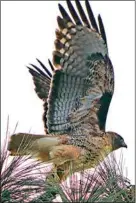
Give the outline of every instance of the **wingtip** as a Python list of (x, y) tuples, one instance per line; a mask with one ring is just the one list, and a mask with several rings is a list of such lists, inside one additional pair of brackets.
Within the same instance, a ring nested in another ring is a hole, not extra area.
[(98, 16), (99, 28), (101, 35), (103, 39), (104, 40), (108, 50), (107, 39), (105, 29), (103, 21), (101, 15), (99, 14)]
[(60, 29), (64, 29), (66, 26), (64, 22), (63, 18), (62, 18), (59, 16), (57, 16), (57, 21)]
[(59, 2), (58, 6), (60, 13), (63, 9), (63, 7)]
[(98, 14), (98, 19), (102, 19), (100, 14)]
[(85, 4), (88, 4), (86, 5), (91, 6), (89, 0), (85, 0)]
[(30, 67), (26, 65), (25, 67), (30, 71), (31, 68)]
[(51, 63), (50, 59), (48, 59), (48, 62), (53, 72), (54, 70), (55, 72), (55, 68), (53, 66), (52, 61)]
[(29, 63), (30, 66), (35, 66), (33, 64)]
[(40, 63), (41, 62), (37, 57), (36, 60)]
[(59, 9), (61, 9), (63, 7), (59, 2), (58, 5)]

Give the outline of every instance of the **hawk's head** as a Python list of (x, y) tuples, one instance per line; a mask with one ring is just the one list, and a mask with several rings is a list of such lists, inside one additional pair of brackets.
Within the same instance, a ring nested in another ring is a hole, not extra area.
[(119, 148), (123, 147), (127, 148), (127, 146), (123, 138), (123, 137), (118, 134), (114, 132), (107, 132), (109, 135), (111, 139), (112, 149), (113, 150), (119, 149)]

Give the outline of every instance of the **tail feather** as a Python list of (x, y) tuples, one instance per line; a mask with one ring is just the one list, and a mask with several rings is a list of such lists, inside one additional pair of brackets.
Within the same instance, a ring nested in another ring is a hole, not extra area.
[(38, 135), (23, 133), (19, 133), (11, 136), (8, 146), (8, 150), (10, 151), (10, 155), (13, 156), (18, 156), (31, 155), (40, 160), (44, 161), (48, 161), (49, 159), (49, 152), (51, 151), (52, 147), (58, 145), (60, 141), (58, 137), (54, 137), (42, 135)]
[(16, 134), (13, 134), (10, 138), (8, 145), (8, 150), (9, 150), (11, 154), (9, 155), (28, 155), (29, 153), (28, 151), (31, 149), (35, 141), (38, 139), (45, 137), (44, 135), (36, 135), (24, 133), (20, 133)]

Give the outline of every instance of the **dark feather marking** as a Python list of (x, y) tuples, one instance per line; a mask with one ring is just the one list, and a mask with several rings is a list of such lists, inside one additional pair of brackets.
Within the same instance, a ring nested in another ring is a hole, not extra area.
[(75, 0), (77, 8), (81, 17), (83, 22), (88, 26), (89, 29), (90, 27), (90, 25), (88, 20), (82, 7), (79, 1), (80, 0)]
[(33, 81), (35, 85), (35, 90), (37, 94), (40, 99), (45, 100), (45, 95), (47, 98), (47, 94), (46, 96), (45, 93), (43, 89), (42, 88), (41, 83), (44, 82), (44, 79), (47, 83), (48, 86), (50, 83), (50, 79), (51, 81), (50, 77), (49, 79), (47, 75), (42, 75), (42, 74), (27, 66), (28, 69), (30, 74), (33, 76)]
[(54, 68), (53, 65), (49, 59), (48, 58), (48, 62), (53, 72), (56, 70)]
[(69, 0), (65, 0), (67, 1), (67, 5), (72, 16), (74, 20), (77, 25), (82, 25), (82, 23), (75, 10), (72, 4)]
[(101, 16), (99, 14), (98, 18), (99, 26), (102, 37), (107, 47), (107, 40), (105, 30)]
[(48, 108), (48, 102), (45, 102), (43, 106), (44, 106), (44, 112), (43, 116), (44, 126), (46, 130), (45, 131), (47, 135), (48, 133), (47, 120), (47, 115), (46, 117)]
[(38, 71), (41, 75), (46, 76), (49, 78), (48, 75), (47, 75), (41, 70), (36, 66), (33, 64), (29, 64)]
[(32, 76), (37, 77), (41, 75), (38, 73), (38, 72), (27, 66), (26, 66), (31, 74)]
[(57, 23), (58, 21), (59, 28), (63, 30), (65, 27), (66, 29), (66, 25), (63, 19), (59, 16), (57, 18)]
[(59, 5), (59, 9), (63, 17), (66, 21), (66, 22), (70, 22), (73, 23), (70, 17), (66, 11), (60, 3)]
[(53, 60), (54, 64), (60, 65), (60, 61), (62, 57), (62, 54), (58, 51), (54, 51), (53, 54)]
[(92, 55), (87, 56), (87, 61), (91, 61), (102, 60), (103, 59), (104, 61), (104, 58), (102, 54), (98, 52), (97, 53), (93, 53)]
[(60, 40), (66, 36), (60, 31), (61, 30), (56, 29), (55, 34), (56, 34), (56, 38)]
[(39, 59), (36, 59), (39, 63), (41, 66), (45, 71), (48, 75), (50, 77), (52, 77), (52, 74), (50, 72), (45, 66)]
[(57, 38), (54, 43), (55, 43), (55, 46), (56, 50), (60, 50), (60, 49), (64, 48), (64, 44), (62, 44)]
[(99, 122), (99, 126), (101, 130), (105, 130), (105, 127), (107, 115), (109, 107), (112, 97), (112, 93), (108, 92), (105, 92), (101, 98), (100, 99), (99, 104), (100, 102), (100, 107), (98, 113), (97, 112)]
[(42, 75), (38, 72), (31, 68), (27, 66), (26, 67), (28, 68), (31, 75), (36, 78), (40, 78), (42, 76), (49, 80), (50, 81), (52, 79), (47, 76), (48, 75), (43, 75), (42, 73)]
[(90, 5), (88, 0), (85, 0), (86, 7), (90, 21), (93, 28), (99, 33), (98, 27), (93, 13)]

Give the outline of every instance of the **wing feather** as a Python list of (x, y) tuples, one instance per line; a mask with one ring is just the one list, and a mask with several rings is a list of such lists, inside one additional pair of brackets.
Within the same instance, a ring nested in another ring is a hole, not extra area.
[(79, 1), (75, 1), (79, 15), (77, 13), (71, 1), (67, 0), (67, 5), (72, 18), (70, 16), (66, 10), (59, 3), (59, 9), (62, 17), (58, 16), (57, 19), (59, 29), (56, 30), (55, 50), (53, 53), (53, 65), (49, 59), (49, 64), (53, 73), (53, 74), (38, 60), (42, 70), (32, 64), (30, 65), (34, 68), (28, 67), (29, 71), (33, 77), (36, 92), (40, 98), (44, 100), (44, 110), (43, 119), (46, 132), (64, 134), (62, 133), (76, 134), (80, 133), (84, 134), (88, 131), (95, 134), (100, 130), (105, 130), (106, 119), (114, 88), (114, 77), (113, 68), (110, 60), (108, 54), (107, 41), (103, 22), (99, 14), (98, 19), (99, 29), (88, 0), (85, 0), (86, 9), (89, 17), (89, 21)]
[(85, 25), (87, 25), (88, 28), (90, 28), (90, 25), (88, 20), (82, 7), (79, 0), (74, 1), (76, 2), (76, 5), (82, 20), (83, 21)]
[(37, 60), (42, 68), (45, 70), (47, 76), (48, 75), (51, 79), (52, 75), (48, 69), (49, 68), (46, 68), (44, 64), (38, 59)]
[(67, 5), (72, 16), (77, 26), (78, 25), (82, 25), (82, 23), (74, 8), (71, 2), (72, 1), (66, 0), (67, 1)]
[(70, 17), (66, 11), (62, 6), (63, 5), (59, 4), (59, 9), (64, 19), (68, 22), (69, 22), (73, 23)]
[(98, 34), (99, 32), (98, 27), (93, 13), (90, 5), (88, 0), (85, 0), (85, 3), (87, 11), (91, 24), (93, 28), (94, 29), (95, 29)]
[(107, 47), (107, 40), (104, 26), (102, 19), (100, 15), (98, 15), (98, 19), (100, 31), (102, 37), (105, 42), (105, 43)]
[[(94, 16), (88, 1), (86, 1), (86, 8), (88, 5), (87, 11), (89, 16), (90, 22), (89, 22), (81, 5), (79, 1), (75, 1), (78, 10), (81, 18), (84, 24), (83, 25), (71, 2), (67, 1), (68, 8), (76, 24), (74, 24), (69, 15), (61, 5), (58, 5), (63, 18), (57, 17), (58, 24), (60, 29), (56, 33), (57, 40), (56, 43), (56, 49), (53, 53), (53, 61), (55, 66), (60, 68), (55, 71), (51, 82), (51, 86), (50, 93), (48, 99), (47, 121), (48, 131), (51, 133), (72, 133), (74, 128), (77, 131), (84, 126), (85, 118), (88, 114), (91, 121), (90, 125), (93, 130), (100, 129), (104, 130), (105, 126), (106, 118), (111, 98), (105, 103), (105, 98), (107, 101), (107, 95), (111, 95), (112, 98), (114, 83), (114, 79), (113, 70), (108, 56), (108, 52), (106, 44), (106, 37), (104, 27), (101, 19), (100, 21), (99, 19), (100, 33), (98, 31), (98, 27), (95, 20)], [(90, 110), (96, 112), (91, 115), (89, 114)], [(94, 119), (97, 124), (97, 126), (94, 125)], [(85, 122), (89, 125), (89, 120)], [(93, 28), (91, 30), (90, 23)], [(106, 104), (106, 108), (105, 109), (104, 104)]]
[[(34, 84), (35, 86), (35, 90), (39, 98), (43, 100), (44, 102), (44, 111), (43, 118), (45, 130), (46, 134), (48, 132), (47, 127), (46, 121), (47, 121), (46, 115), (48, 107), (47, 100), (50, 88), (51, 81), (52, 75), (52, 74), (44, 65), (41, 61), (37, 59), (37, 60), (39, 63), (41, 67), (41, 69), (35, 65), (33, 64), (29, 64), (33, 67), (32, 68), (30, 67), (26, 67), (28, 68), (31, 75), (32, 75)], [(51, 68), (52, 72), (53, 71), (55, 70), (52, 64), (49, 59), (49, 64)]]

